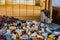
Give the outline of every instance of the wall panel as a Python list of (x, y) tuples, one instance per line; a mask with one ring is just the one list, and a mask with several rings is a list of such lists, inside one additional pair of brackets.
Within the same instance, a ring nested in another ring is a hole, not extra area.
[[(3, 14), (7, 16), (13, 16), (22, 20), (29, 20), (33, 19), (36, 20), (40, 20), (40, 18), (41, 10), (45, 9), (45, 1), (43, 0), (40, 1), (40, 6), (35, 6), (35, 0), (26, 0), (28, 1), (24, 0), (20, 1), (22, 0), (6, 0), (5, 3), (6, 1), (5, 5), (0, 5), (0, 15), (4, 15)], [(2, 3), (3, 3), (3, 2), (2, 1)], [(26, 4), (28, 5), (25, 5)]]

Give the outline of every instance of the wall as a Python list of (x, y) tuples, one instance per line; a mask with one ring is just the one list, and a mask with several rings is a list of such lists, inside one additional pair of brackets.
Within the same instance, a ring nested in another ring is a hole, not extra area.
[(52, 0), (52, 6), (59, 7), (60, 7), (60, 0)]
[[(45, 9), (45, 0), (41, 0), (40, 2), (40, 6), (34, 6), (34, 2), (32, 0), (28, 1), (28, 3), (29, 5), (22, 5), (22, 3), (24, 4), (24, 0), (21, 2), (21, 3), (20, 5), (18, 1), (20, 0), (16, 1), (18, 0), (15, 1), (17, 2), (13, 1), (16, 2), (14, 4), (16, 5), (12, 5), (12, 0), (6, 0), (6, 4), (5, 2), (6, 5), (1, 5), (0, 8), (0, 15), (13, 16), (22, 20), (28, 20), (32, 19), (40, 21), (40, 16), (42, 8), (43, 9)], [(31, 4), (31, 2), (32, 2), (32, 3)], [(10, 6), (10, 4), (11, 4), (11, 5)]]

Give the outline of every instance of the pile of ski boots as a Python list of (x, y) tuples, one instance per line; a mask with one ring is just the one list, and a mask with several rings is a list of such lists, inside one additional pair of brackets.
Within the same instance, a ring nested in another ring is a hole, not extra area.
[(42, 35), (46, 32), (45, 31), (44, 29), (46, 28), (48, 33), (50, 30), (46, 27), (49, 27), (47, 25), (39, 22), (35, 20), (28, 20), (30, 21), (20, 20), (19, 19), (12, 17), (4, 16), (0, 16), (0, 35), (4, 35), (4, 37), (2, 39), (5, 37), (6, 40), (35, 40), (42, 39), (42, 40), (46, 37), (43, 37), (46, 35)]

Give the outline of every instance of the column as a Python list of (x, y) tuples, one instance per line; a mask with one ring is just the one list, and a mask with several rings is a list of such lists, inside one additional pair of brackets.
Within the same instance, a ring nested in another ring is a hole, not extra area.
[(53, 10), (52, 5), (52, 0), (49, 0), (48, 9), (50, 13), (50, 18), (52, 18), (52, 8)]

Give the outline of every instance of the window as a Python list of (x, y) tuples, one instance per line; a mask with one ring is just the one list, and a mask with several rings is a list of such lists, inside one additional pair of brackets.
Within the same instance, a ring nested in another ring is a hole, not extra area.
[(5, 5), (5, 0), (0, 0), (0, 5)]
[[(35, 0), (6, 0), (7, 5), (8, 4), (19, 4), (30, 5), (35, 5)], [(12, 2), (13, 2), (14, 3), (12, 3)]]
[(1, 5), (6, 4), (20, 4), (29, 5), (33, 5), (40, 6), (40, 0), (0, 0), (0, 4), (3, 4)]

